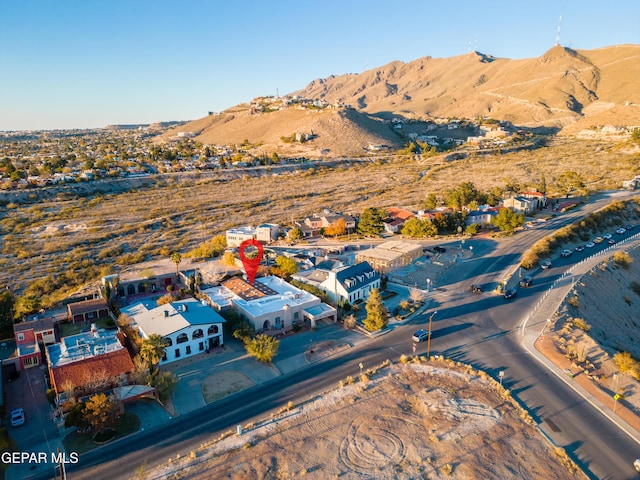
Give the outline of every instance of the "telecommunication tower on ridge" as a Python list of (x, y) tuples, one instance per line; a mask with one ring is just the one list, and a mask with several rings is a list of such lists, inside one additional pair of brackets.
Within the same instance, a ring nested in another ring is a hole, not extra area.
[(560, 44), (560, 40), (561, 26), (562, 16), (560, 15), (558, 23), (557, 34), (556, 39), (555, 46), (559, 46)]

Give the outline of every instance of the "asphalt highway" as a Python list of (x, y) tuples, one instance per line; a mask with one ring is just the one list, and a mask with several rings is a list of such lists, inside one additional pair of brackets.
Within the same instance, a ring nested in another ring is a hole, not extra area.
[[(433, 311), (439, 312), (433, 317), (431, 353), (444, 355), (484, 370), (497, 379), (504, 372), (503, 382), (516, 400), (528, 410), (541, 429), (558, 445), (564, 447), (589, 478), (612, 479), (638, 478), (631, 465), (640, 454), (640, 446), (630, 437), (556, 375), (545, 368), (523, 348), (519, 328), (523, 318), (534, 306), (551, 283), (573, 262), (594, 251), (575, 253), (567, 259), (554, 259), (552, 269), (535, 272), (533, 287), (520, 289), (517, 298), (510, 301), (488, 292), (477, 295), (470, 292), (470, 283), (479, 283), (488, 289), (494, 287), (509, 272), (516, 274), (520, 256), (533, 243), (554, 230), (606, 205), (612, 200), (603, 196), (583, 207), (502, 241), (485, 240), (470, 241), (474, 247), (474, 257), (463, 262), (440, 279), (430, 309), (413, 319), (409, 323), (341, 354), (213, 403), (193, 413), (181, 416), (164, 425), (150, 429), (83, 455), (79, 464), (68, 466), (69, 479), (132, 478), (140, 465), (153, 466), (195, 449), (228, 430), (264, 418), (290, 401), (296, 404), (335, 386), (348, 375), (358, 375), (358, 363), (377, 365), (388, 359), (396, 361), (401, 354), (411, 354), (411, 334), (419, 328), (425, 328)], [(418, 346), (418, 354), (426, 354), (426, 342)], [(450, 241), (449, 248), (455, 249), (460, 244)]]

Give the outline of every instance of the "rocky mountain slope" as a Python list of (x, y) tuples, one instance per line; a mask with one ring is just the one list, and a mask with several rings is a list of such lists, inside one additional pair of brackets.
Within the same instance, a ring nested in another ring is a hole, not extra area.
[[(310, 109), (292, 105), (281, 109), (256, 110), (255, 105), (241, 104), (216, 115), (212, 115), (181, 125), (160, 137), (159, 142), (175, 139), (178, 132), (192, 132), (198, 142), (220, 144), (241, 144), (244, 140), (261, 145), (265, 153), (277, 151), (286, 155), (358, 155), (370, 144), (396, 147), (407, 142), (380, 120), (396, 117), (419, 119), (456, 117), (469, 118), (484, 116), (512, 122), (515, 126), (564, 128), (571, 134), (594, 125), (640, 125), (640, 45), (623, 45), (592, 50), (575, 50), (557, 45), (538, 58), (514, 60), (494, 57), (476, 52), (449, 58), (424, 57), (407, 63), (398, 61), (358, 74), (347, 74), (314, 80), (304, 88), (291, 94), (304, 98), (323, 101), (330, 105), (347, 104), (353, 109), (320, 108)], [(282, 142), (283, 138), (297, 133), (314, 133), (313, 141), (306, 144)]]

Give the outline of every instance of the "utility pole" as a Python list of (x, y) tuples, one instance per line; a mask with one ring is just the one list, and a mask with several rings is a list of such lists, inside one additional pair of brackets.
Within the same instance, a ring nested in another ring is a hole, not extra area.
[(431, 334), (432, 332), (432, 320), (434, 316), (439, 312), (435, 311), (430, 315), (429, 319), (428, 334), (427, 353), (427, 357), (429, 360), (430, 356)]

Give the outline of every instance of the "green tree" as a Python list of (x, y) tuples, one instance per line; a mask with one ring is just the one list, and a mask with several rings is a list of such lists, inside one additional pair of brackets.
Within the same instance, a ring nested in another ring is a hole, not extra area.
[(546, 178), (543, 173), (540, 180), (536, 186), (538, 192), (545, 194), (547, 189)]
[(273, 359), (277, 354), (279, 347), (279, 341), (270, 335), (259, 334), (253, 338), (249, 338), (245, 340), (245, 349), (249, 355), (264, 363), (271, 363)]
[(176, 275), (179, 275), (179, 263), (180, 265), (182, 259), (182, 255), (178, 252), (174, 252), (171, 257), (171, 261), (176, 265)]
[(84, 415), (86, 421), (93, 429), (97, 433), (103, 433), (107, 430), (112, 428), (116, 425), (118, 418), (118, 405), (114, 398), (110, 397), (103, 393), (94, 396), (85, 402)]
[(187, 255), (194, 258), (212, 258), (217, 257), (223, 254), (227, 246), (226, 237), (223, 235), (218, 235), (203, 243), (198, 247), (190, 251)]
[(166, 402), (171, 396), (178, 382), (178, 378), (172, 373), (168, 371), (162, 371), (156, 370), (148, 375), (146, 378), (146, 383), (156, 389), (161, 402)]
[(289, 233), (289, 237), (290, 239), (295, 241), (296, 240), (302, 239), (304, 237), (304, 233), (303, 232), (300, 228), (296, 226)]
[(447, 190), (446, 202), (449, 207), (459, 210), (467, 206), (471, 202), (479, 199), (480, 195), (475, 185), (471, 182), (462, 182), (453, 189)]
[(278, 256), (275, 260), (277, 266), (271, 269), (274, 274), (283, 278), (289, 278), (293, 274), (297, 273), (298, 269), (296, 262), (291, 258), (283, 256)]
[(437, 227), (429, 220), (425, 219), (420, 219), (416, 217), (412, 217), (404, 223), (401, 233), (404, 235), (416, 238), (432, 237), (437, 235), (438, 231)]
[(12, 292), (8, 290), (4, 290), (0, 292), (0, 338), (7, 338), (13, 336), (13, 324), (14, 320), (16, 299)]
[(145, 361), (152, 371), (164, 356), (166, 352), (166, 341), (163, 336), (153, 333), (147, 339), (143, 340), (139, 354), (142, 360)]
[(523, 225), (525, 220), (523, 213), (517, 214), (509, 209), (507, 208), (503, 208), (499, 211), (498, 215), (493, 217), (491, 221), (491, 224), (497, 227), (502, 231), (507, 232), (512, 232), (519, 226)]
[(77, 403), (66, 413), (64, 427), (69, 428), (74, 427), (81, 431), (83, 431), (89, 426), (89, 422), (85, 416), (85, 403)]
[(368, 207), (362, 212), (358, 226), (358, 232), (364, 235), (371, 236), (376, 236), (381, 234), (384, 230), (384, 223), (383, 221), (386, 216), (385, 212), (381, 209), (373, 207)]
[(437, 207), (437, 198), (435, 194), (433, 193), (429, 193), (431, 194), (428, 194), (426, 199), (423, 204), (423, 208), (426, 210), (431, 210)]
[(555, 182), (557, 189), (563, 193), (567, 196), (573, 192), (578, 190), (582, 190), (585, 186), (582, 178), (579, 174), (574, 171), (567, 171), (562, 174), (557, 178)]
[(367, 316), (363, 322), (365, 327), (369, 331), (376, 331), (385, 327), (388, 323), (389, 315), (387, 310), (382, 300), (382, 298), (378, 289), (373, 289), (370, 294), (366, 302), (366, 308)]
[(477, 223), (475, 223), (468, 225), (465, 229), (465, 233), (468, 235), (475, 235), (480, 231), (481, 225)]

